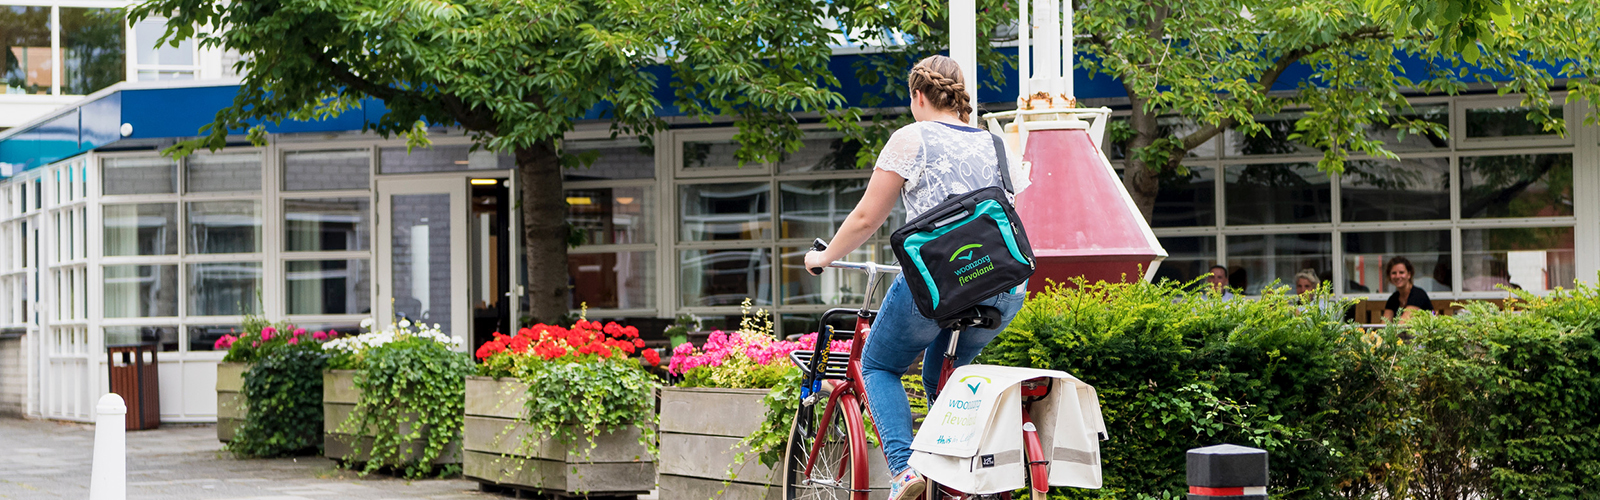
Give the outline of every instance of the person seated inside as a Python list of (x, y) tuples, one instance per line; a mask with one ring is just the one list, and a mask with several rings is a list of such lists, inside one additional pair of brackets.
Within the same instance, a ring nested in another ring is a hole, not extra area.
[(1210, 268), (1206, 279), (1212, 290), (1219, 294), (1221, 299), (1226, 300), (1231, 300), (1234, 296), (1228, 286), (1228, 275), (1226, 266), (1216, 265)]
[(1425, 291), (1414, 286), (1414, 266), (1409, 260), (1401, 256), (1397, 256), (1390, 260), (1385, 267), (1389, 281), (1395, 288), (1395, 292), (1391, 295), (1386, 303), (1383, 314), (1383, 318), (1386, 323), (1398, 319), (1402, 324), (1407, 320), (1417, 311), (1429, 311), (1433, 308), (1431, 299)]
[(1302, 300), (1310, 294), (1315, 292), (1319, 286), (1321, 281), (1314, 269), (1306, 268), (1297, 273), (1295, 277), (1295, 293), (1303, 298)]

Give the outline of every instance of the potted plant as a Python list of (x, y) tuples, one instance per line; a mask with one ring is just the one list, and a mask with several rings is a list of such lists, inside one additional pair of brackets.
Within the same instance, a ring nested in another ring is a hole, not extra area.
[(323, 431), (324, 455), (351, 465), (359, 464), (363, 474), (386, 468), (413, 478), (431, 474), (447, 475), (459, 471), (465, 378), (474, 372), (470, 356), (460, 351), (461, 339), (445, 335), (437, 325), (414, 324), (404, 319), (382, 331), (371, 331), (372, 319), (361, 322), (367, 333), (328, 341), (323, 348), (331, 356), (323, 376), (322, 406), (325, 417)]
[[(739, 331), (729, 332), (713, 331), (703, 345), (682, 344), (674, 348), (667, 371), (681, 379), (675, 387), (662, 387), (660, 401), (660, 497), (699, 500), (711, 498), (745, 500), (783, 497), (777, 488), (782, 478), (773, 468), (779, 460), (798, 401), (799, 371), (787, 357), (791, 351), (814, 348), (815, 334), (804, 335), (794, 342), (778, 340), (772, 334), (770, 316), (762, 309), (750, 315), (748, 300)], [(834, 341), (829, 350), (847, 353), (850, 341)]]
[(257, 457), (298, 454), (319, 446), (320, 442), (316, 437), (322, 425), (320, 373), (327, 359), (320, 344), (338, 334), (334, 332), (308, 332), (291, 324), (271, 322), (256, 316), (246, 316), (240, 336), (226, 335), (217, 341), (215, 347), (228, 350), (218, 367), (217, 389), (218, 399), (218, 439), (228, 443), (227, 448), (236, 454)]
[(635, 328), (580, 319), (570, 329), (542, 324), (519, 330), (513, 337), (499, 334), (478, 349), (478, 375), (466, 379), (464, 475), (487, 484), (531, 490), (544, 494), (627, 496), (655, 489), (655, 405), (653, 394), (658, 384), (645, 365), (659, 365), (659, 354), (645, 348)]

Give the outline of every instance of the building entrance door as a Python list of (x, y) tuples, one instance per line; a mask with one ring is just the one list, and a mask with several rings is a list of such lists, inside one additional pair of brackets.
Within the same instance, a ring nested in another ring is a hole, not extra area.
[(432, 325), (437, 323), (444, 332), (467, 343), (470, 339), (471, 308), (467, 300), (469, 283), (468, 236), (468, 181), (458, 175), (439, 176), (427, 175), (378, 180), (378, 232), (376, 254), (378, 261), (377, 321), (384, 325), (403, 319)]

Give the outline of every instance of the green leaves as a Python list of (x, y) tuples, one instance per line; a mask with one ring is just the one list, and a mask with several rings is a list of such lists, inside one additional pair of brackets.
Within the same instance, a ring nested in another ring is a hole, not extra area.
[(308, 342), (273, 350), (257, 361), (245, 372), (243, 394), (248, 402), (249, 412), (227, 449), (235, 454), (246, 457), (271, 457), (318, 453), (322, 444), (323, 415), (322, 406), (322, 373), (327, 357), (316, 344)]
[[(428, 339), (414, 337), (370, 348), (364, 352), (354, 378), (360, 397), (356, 408), (338, 428), (339, 433), (352, 436), (371, 435), (370, 450), (359, 450), (360, 438), (352, 448), (352, 456), (342, 458), (352, 463), (356, 455), (369, 455), (362, 468), (363, 475), (384, 468), (392, 468), (413, 479), (434, 474), (443, 476), (455, 472), (455, 467), (440, 467), (433, 464), (450, 444), (461, 440), (464, 423), (465, 377), (472, 375), (475, 369), (467, 353), (453, 351), (447, 345)], [(421, 441), (420, 453), (413, 452), (414, 443)]]
[[(641, 429), (640, 442), (652, 453), (656, 451), (655, 426), (656, 421), (654, 391), (658, 384), (654, 376), (645, 371), (637, 360), (622, 358), (602, 358), (594, 361), (578, 362), (548, 362), (530, 358), (530, 363), (519, 368), (517, 378), (529, 386), (526, 410), (533, 432), (530, 436), (548, 436), (565, 445), (575, 445), (581, 441), (587, 444), (587, 448), (573, 451), (579, 455), (596, 447), (595, 439), (603, 434), (634, 426)], [(533, 446), (531, 442), (522, 445)]]

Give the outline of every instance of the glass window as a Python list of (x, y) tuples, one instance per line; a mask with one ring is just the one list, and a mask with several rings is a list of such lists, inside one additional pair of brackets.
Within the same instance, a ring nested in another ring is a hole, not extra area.
[(568, 254), (569, 270), (574, 283), (572, 300), (574, 310), (583, 304), (590, 308), (609, 309), (643, 309), (654, 308), (654, 262), (655, 251), (585, 254)]
[(50, 7), (0, 6), (0, 63), (0, 73), (5, 79), (5, 94), (50, 94), (54, 68), (51, 53), (51, 36)]
[(195, 53), (192, 39), (187, 39), (180, 42), (175, 46), (169, 43), (160, 45), (156, 43), (166, 31), (166, 20), (157, 18), (145, 18), (134, 25), (134, 35), (138, 45), (136, 64), (142, 65), (183, 66), (191, 66), (195, 64)]
[(825, 171), (849, 171), (858, 170), (856, 160), (861, 147), (858, 142), (846, 140), (840, 137), (815, 136), (803, 140), (803, 146), (796, 152), (783, 154), (777, 166), (780, 173), (816, 172)]
[(1559, 287), (1570, 289), (1574, 287), (1575, 271), (1574, 233), (1571, 227), (1552, 228), (1516, 228), (1473, 230), (1462, 230), (1463, 291), (1495, 291), (1499, 285), (1528, 290), (1543, 291)]
[(1156, 197), (1152, 226), (1157, 227), (1213, 226), (1215, 222), (1216, 201), (1214, 168), (1202, 166), (1185, 166), (1186, 173), (1170, 169), (1163, 170), (1159, 177), (1159, 191)]
[(222, 262), (218, 263), (197, 263), (188, 265), (189, 303), (188, 316), (213, 316), (255, 314), (260, 314), (260, 293), (262, 270), (260, 262)]
[(370, 239), (368, 215), (370, 203), (369, 198), (318, 198), (314, 199), (284, 199), (285, 235), (285, 251), (327, 251), (366, 250)]
[[(1512, 106), (1496, 107), (1466, 108), (1465, 113), (1466, 138), (1487, 138), (1555, 135), (1545, 130), (1543, 122), (1529, 117), (1532, 108)], [(1554, 118), (1563, 118), (1564, 112), (1562, 105), (1551, 105), (1549, 114)]]
[(1322, 233), (1305, 234), (1235, 235), (1226, 237), (1229, 266), (1229, 286), (1252, 295), (1260, 294), (1263, 289), (1275, 282), (1280, 286), (1293, 286), (1293, 277), (1303, 269), (1311, 269), (1322, 278), (1331, 277), (1332, 255), (1332, 234)]
[(176, 192), (177, 163), (169, 158), (159, 157), (131, 157), (127, 158), (106, 158), (103, 163), (103, 195), (163, 194)]
[[(1107, 158), (1114, 161), (1126, 159), (1128, 152), (1128, 142), (1134, 138), (1135, 131), (1131, 128), (1129, 116), (1116, 116), (1108, 119), (1107, 130), (1103, 148)], [(1187, 122), (1182, 118), (1169, 116), (1158, 118), (1158, 136), (1182, 139), (1200, 128)], [(1188, 158), (1215, 158), (1217, 153), (1217, 145), (1225, 134), (1218, 134), (1187, 153)]]
[(1388, 281), (1385, 266), (1389, 260), (1397, 256), (1404, 257), (1415, 267), (1414, 286), (1427, 292), (1450, 292), (1453, 287), (1450, 230), (1412, 231), (1344, 233), (1344, 270), (1346, 281), (1342, 292), (1356, 294), (1389, 294), (1394, 292), (1394, 286)]
[(352, 189), (369, 189), (370, 155), (367, 150), (339, 150), (337, 151), (317, 151), (289, 152), (284, 155), (284, 186), (287, 191), (300, 191)]
[(1164, 237), (1158, 239), (1163, 249), (1167, 251), (1168, 257), (1161, 262), (1152, 281), (1159, 282), (1165, 279), (1185, 283), (1201, 277), (1208, 272), (1210, 268), (1218, 263), (1217, 258), (1216, 236), (1198, 236), (1196, 237)]
[(114, 326), (105, 328), (105, 344), (109, 346), (143, 344), (157, 344), (162, 352), (173, 352), (179, 349), (178, 328), (173, 326)]
[(187, 327), (187, 342), (189, 351), (214, 351), (216, 341), (225, 335), (239, 335), (239, 325), (197, 325)]
[(113, 265), (104, 267), (104, 316), (109, 318), (170, 317), (177, 315), (177, 298), (178, 292), (177, 265)]
[(1339, 176), (1341, 185), (1342, 219), (1346, 222), (1390, 221), (1405, 220), (1450, 220), (1450, 163), (1448, 158), (1423, 158), (1419, 159), (1404, 159), (1398, 162), (1385, 160), (1360, 160), (1347, 162), (1343, 173)]
[(256, 201), (212, 201), (208, 202), (191, 202), (187, 204), (188, 252), (200, 254), (235, 253), (253, 253), (261, 251), (260, 242), (261, 225), (260, 203)]
[[(821, 304), (861, 304), (867, 283), (867, 277), (864, 273), (852, 272), (827, 272), (820, 276), (813, 276), (804, 268), (804, 257), (810, 247), (781, 247), (782, 269), (780, 275), (780, 292), (783, 305)], [(841, 260), (860, 262), (873, 261), (871, 244), (845, 255)], [(889, 282), (885, 280), (875, 294), (881, 297), (887, 289)]]
[(371, 292), (367, 262), (365, 259), (286, 261), (286, 303), (289, 315), (369, 314)]
[(578, 189), (566, 191), (568, 210), (567, 222), (584, 235), (583, 243), (592, 245), (605, 244), (649, 243), (654, 241), (653, 234), (654, 189), (648, 186)]
[(62, 28), (60, 38), (62, 53), (62, 93), (72, 95), (86, 95), (123, 81), (126, 75), (126, 46), (124, 40), (124, 11), (119, 9), (78, 8), (60, 7), (60, 16)]
[(1463, 218), (1549, 217), (1573, 215), (1573, 163), (1571, 154), (1540, 154), (1532, 155), (1461, 157), (1461, 177), (1462, 181), (1461, 208)]
[(683, 168), (688, 170), (726, 168), (737, 168), (741, 166), (736, 157), (736, 153), (740, 148), (740, 144), (732, 139), (716, 141), (691, 141), (682, 143), (682, 160)]
[(1298, 116), (1258, 117), (1257, 122), (1265, 129), (1251, 135), (1240, 129), (1236, 128), (1227, 131), (1227, 142), (1226, 155), (1231, 156), (1274, 155), (1320, 155), (1321, 151), (1300, 140), (1292, 140), (1287, 137), (1295, 132), (1295, 126)]
[(190, 193), (213, 192), (257, 191), (261, 189), (262, 164), (260, 153), (228, 154), (215, 154), (197, 153), (188, 158), (185, 167), (185, 190)]
[(653, 178), (655, 174), (655, 152), (653, 147), (646, 146), (633, 139), (620, 139), (616, 140), (574, 141), (565, 142), (564, 146), (569, 154), (595, 154), (594, 161), (587, 167), (568, 168), (564, 170), (564, 178), (569, 181), (613, 179), (611, 180)]
[(758, 183), (738, 183), (687, 185), (680, 187), (681, 239), (687, 241), (734, 240), (766, 239), (771, 237), (771, 215), (769, 206), (770, 184), (762, 182)]
[(747, 298), (752, 299), (754, 305), (771, 306), (771, 251), (766, 248), (749, 249), (687, 250), (681, 252), (679, 281), (682, 306), (687, 307), (712, 306), (738, 306)]
[(177, 211), (175, 203), (104, 205), (103, 213), (104, 256), (161, 255), (173, 255), (177, 253)]
[[(804, 181), (790, 181), (780, 183), (780, 238), (829, 238), (855, 207), (865, 192), (868, 180), (863, 178), (851, 179), (835, 179)], [(902, 225), (889, 221), (879, 232), (889, 231)]]
[(1317, 170), (1314, 163), (1283, 163), (1278, 164), (1230, 165), (1226, 167), (1225, 193), (1228, 225), (1280, 224), (1331, 222), (1331, 185), (1327, 175)]
[(449, 145), (414, 148), (398, 147), (380, 148), (380, 171), (385, 174), (441, 172), (511, 168), (515, 165), (510, 156), (499, 155), (487, 150), (471, 151), (472, 145)]
[(1378, 140), (1384, 142), (1384, 147), (1392, 151), (1419, 151), (1449, 149), (1449, 138), (1436, 137), (1430, 134), (1415, 134), (1404, 131), (1404, 126), (1400, 119), (1429, 122), (1436, 124), (1449, 132), (1449, 103), (1444, 103), (1414, 105), (1410, 111), (1395, 113), (1396, 122), (1388, 124), (1373, 124), (1367, 135), (1369, 139)]

